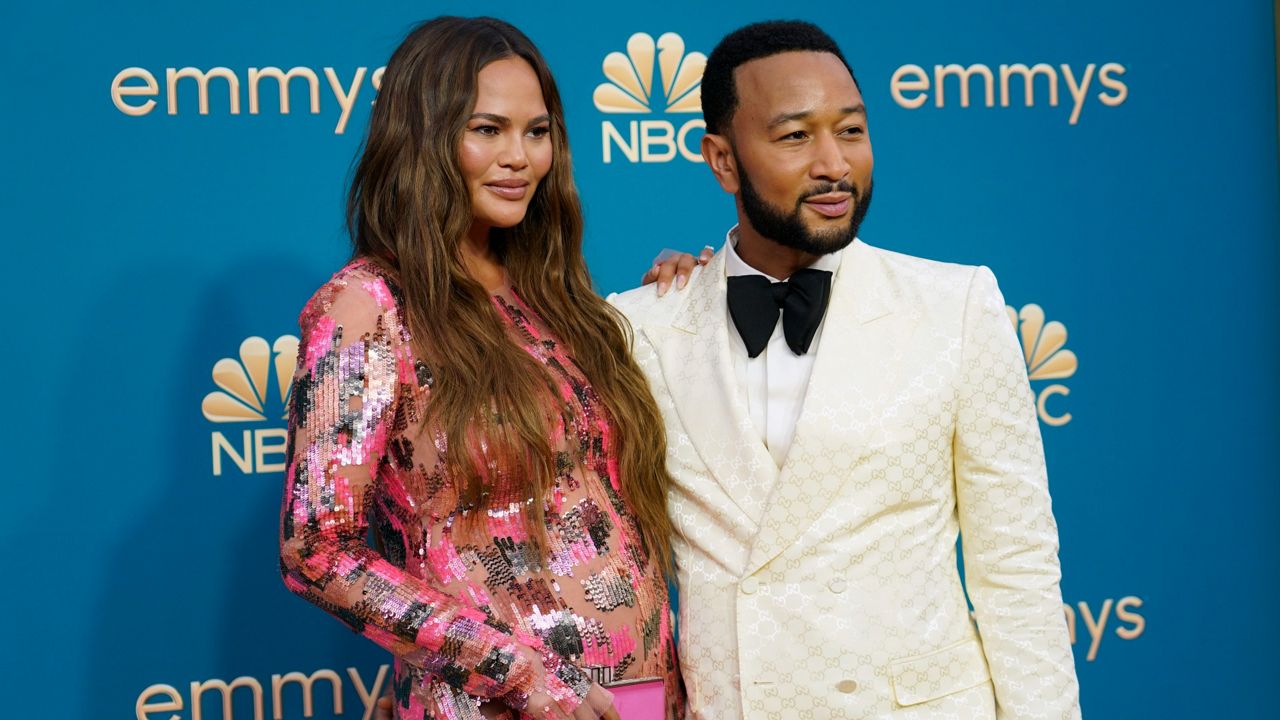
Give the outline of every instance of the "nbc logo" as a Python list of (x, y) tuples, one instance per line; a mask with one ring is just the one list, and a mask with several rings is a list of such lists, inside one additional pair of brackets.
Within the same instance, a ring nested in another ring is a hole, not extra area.
[[(1027, 304), (1017, 311), (1012, 307), (1005, 307), (1010, 320), (1019, 337), (1027, 366), (1029, 378), (1034, 384), (1038, 381), (1067, 379), (1074, 375), (1079, 364), (1075, 353), (1065, 347), (1067, 339), (1067, 329), (1061, 322), (1053, 321), (1046, 323), (1044, 310), (1038, 304)], [(1071, 422), (1072, 416), (1068, 411), (1058, 415), (1051, 414), (1047, 408), (1047, 402), (1052, 396), (1069, 396), (1069, 389), (1062, 384), (1054, 383), (1036, 390), (1037, 400), (1036, 404), (1040, 421), (1051, 426), (1061, 426)]]
[(696, 130), (705, 130), (705, 123), (701, 117), (701, 81), (707, 57), (701, 52), (685, 53), (685, 41), (676, 33), (668, 32), (656, 39), (645, 33), (636, 33), (627, 41), (626, 52), (610, 52), (603, 61), (603, 73), (608, 81), (596, 87), (593, 98), (596, 109), (611, 114), (652, 114), (659, 110), (669, 114), (700, 114), (677, 127), (671, 120), (647, 118), (630, 120), (624, 133), (610, 119), (602, 122), (602, 141), (603, 163), (612, 163), (614, 147), (631, 163), (664, 163), (675, 159), (678, 154), (691, 162), (703, 162), (697, 141), (689, 136)]
[[(204, 417), (214, 423), (261, 423), (265, 421), (286, 419), (284, 412), (292, 385), (292, 378), (298, 352), (299, 339), (291, 335), (282, 335), (271, 345), (263, 338), (254, 336), (246, 339), (240, 345), (238, 358), (222, 358), (213, 365), (212, 378), (219, 390), (208, 393), (204, 398), (201, 407)], [(211, 434), (212, 474), (221, 477), (224, 459), (228, 459), (244, 474), (275, 472), (283, 471), (287, 432), (284, 427), (243, 427), (238, 445), (219, 430)], [(269, 393), (273, 375), (275, 393)]]

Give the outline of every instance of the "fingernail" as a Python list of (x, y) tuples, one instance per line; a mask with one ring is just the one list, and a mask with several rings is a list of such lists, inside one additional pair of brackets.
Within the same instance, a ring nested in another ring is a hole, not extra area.
[(658, 283), (658, 295), (661, 296), (665, 295), (665, 294), (669, 288), (669, 282), (663, 281)]
[(677, 289), (683, 289), (686, 285), (689, 277), (681, 275), (677, 279)]

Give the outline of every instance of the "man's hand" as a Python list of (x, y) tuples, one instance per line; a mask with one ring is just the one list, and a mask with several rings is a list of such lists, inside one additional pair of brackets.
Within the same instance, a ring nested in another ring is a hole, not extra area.
[(679, 290), (684, 288), (696, 266), (705, 265), (714, 255), (714, 248), (706, 246), (698, 256), (665, 249), (655, 258), (653, 266), (642, 276), (641, 285), (647, 285), (656, 282), (659, 296), (665, 295), (673, 282)]

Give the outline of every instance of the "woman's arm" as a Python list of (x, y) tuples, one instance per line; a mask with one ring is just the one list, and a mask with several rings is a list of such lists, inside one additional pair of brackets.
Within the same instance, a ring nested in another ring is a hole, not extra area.
[(321, 607), (384, 648), (474, 696), (496, 698), (516, 709), (544, 705), (548, 699), (570, 714), (591, 686), (579, 669), (543, 648), (534, 637), (516, 637), (509, 629), (489, 624), (487, 614), (399, 569), (367, 545), (365, 538), (377, 471), (394, 428), (402, 375), (411, 359), (395, 304), (381, 279), (355, 276), (326, 287), (302, 314), (302, 342), (290, 402), (289, 444), (280, 532), (282, 574), (287, 588)]

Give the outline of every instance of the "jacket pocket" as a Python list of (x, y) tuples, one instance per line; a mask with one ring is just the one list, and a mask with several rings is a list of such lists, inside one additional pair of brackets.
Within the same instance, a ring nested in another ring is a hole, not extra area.
[(893, 661), (890, 665), (890, 674), (895, 700), (901, 706), (911, 706), (923, 703), (988, 682), (990, 675), (980, 641), (973, 638), (924, 655)]

